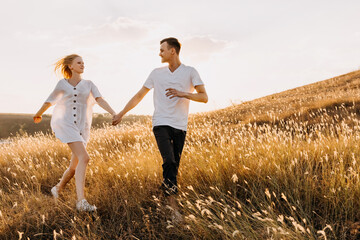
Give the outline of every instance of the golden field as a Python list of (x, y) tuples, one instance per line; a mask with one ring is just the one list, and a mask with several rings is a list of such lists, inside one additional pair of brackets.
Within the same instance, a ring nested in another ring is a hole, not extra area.
[(105, 126), (99, 129), (94, 129), (88, 147), (91, 160), (87, 170), (86, 191), (88, 200), (99, 208), (96, 214), (78, 213), (75, 209), (75, 188), (72, 180), (60, 202), (55, 204), (50, 194), (51, 187), (56, 184), (69, 163), (70, 152), (67, 146), (54, 138), (51, 134), (24, 135), (11, 138), (11, 143), (0, 144), (0, 239), (314, 239), (358, 239), (360, 227), (360, 145), (360, 96), (359, 92), (360, 71), (240, 104), (216, 111), (191, 116), (179, 173), (180, 190), (178, 200), (185, 221), (179, 224), (171, 223), (170, 211), (158, 189), (162, 179), (161, 160), (152, 132), (150, 120), (132, 124), (124, 124), (118, 127)]

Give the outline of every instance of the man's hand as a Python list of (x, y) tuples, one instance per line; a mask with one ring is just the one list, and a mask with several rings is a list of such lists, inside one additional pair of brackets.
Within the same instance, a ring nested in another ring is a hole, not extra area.
[(113, 124), (114, 126), (121, 122), (123, 115), (122, 116), (121, 112), (118, 114), (113, 116), (112, 122), (112, 126)]
[(33, 117), (34, 123), (40, 123), (42, 120), (42, 116), (41, 115), (39, 116), (40, 115), (36, 115)]
[(177, 90), (173, 88), (169, 88), (165, 90), (166, 92), (166, 96), (170, 98), (171, 99), (175, 97), (185, 98), (193, 101), (202, 102), (206, 103), (208, 100), (208, 98), (204, 85), (199, 85), (195, 86), (196, 93), (192, 93), (184, 92)]
[(182, 92), (172, 88), (169, 88), (164, 91), (168, 91), (165, 93), (167, 94), (165, 95), (171, 99), (175, 97), (182, 97), (180, 98), (186, 97), (186, 93), (184, 92)]

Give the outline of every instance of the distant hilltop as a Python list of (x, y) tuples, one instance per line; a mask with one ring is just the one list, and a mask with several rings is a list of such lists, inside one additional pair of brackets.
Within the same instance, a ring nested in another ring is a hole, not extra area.
[[(44, 113), (42, 121), (38, 124), (33, 123), (33, 114), (22, 114), (4, 113), (0, 113), (0, 139), (7, 138), (13, 136), (27, 134), (32, 135), (37, 132), (47, 133), (51, 133), (51, 129), (50, 125), (51, 115)], [(93, 117), (92, 127), (97, 128), (101, 127), (105, 124), (111, 124), (111, 116), (108, 114), (94, 114)], [(129, 115), (124, 117), (123, 122), (126, 124), (131, 124), (135, 122), (139, 122), (143, 123), (151, 120), (151, 116), (141, 115)]]

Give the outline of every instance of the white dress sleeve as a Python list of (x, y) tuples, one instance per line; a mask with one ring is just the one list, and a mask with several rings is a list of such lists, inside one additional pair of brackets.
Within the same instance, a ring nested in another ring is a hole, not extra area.
[(95, 99), (101, 97), (102, 97), (102, 96), (99, 91), (95, 84), (92, 82), (91, 83), (91, 92), (93, 96)]
[(62, 91), (61, 86), (60, 81), (59, 81), (56, 86), (52, 93), (49, 96), (46, 100), (45, 102), (51, 103), (51, 105), (55, 105), (59, 99), (60, 99), (63, 94), (63, 89)]

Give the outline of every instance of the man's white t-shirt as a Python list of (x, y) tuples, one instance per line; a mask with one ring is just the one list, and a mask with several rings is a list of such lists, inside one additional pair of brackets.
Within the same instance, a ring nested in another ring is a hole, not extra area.
[(150, 74), (143, 86), (149, 89), (154, 88), (153, 98), (155, 111), (154, 111), (152, 124), (153, 126), (167, 125), (177, 129), (186, 131), (187, 129), (189, 106), (189, 99), (176, 97), (172, 98), (166, 96), (166, 89), (173, 88), (180, 91), (193, 93), (195, 86), (202, 85), (204, 84), (201, 79), (197, 71), (192, 67), (182, 64), (172, 73), (167, 66), (154, 69)]

